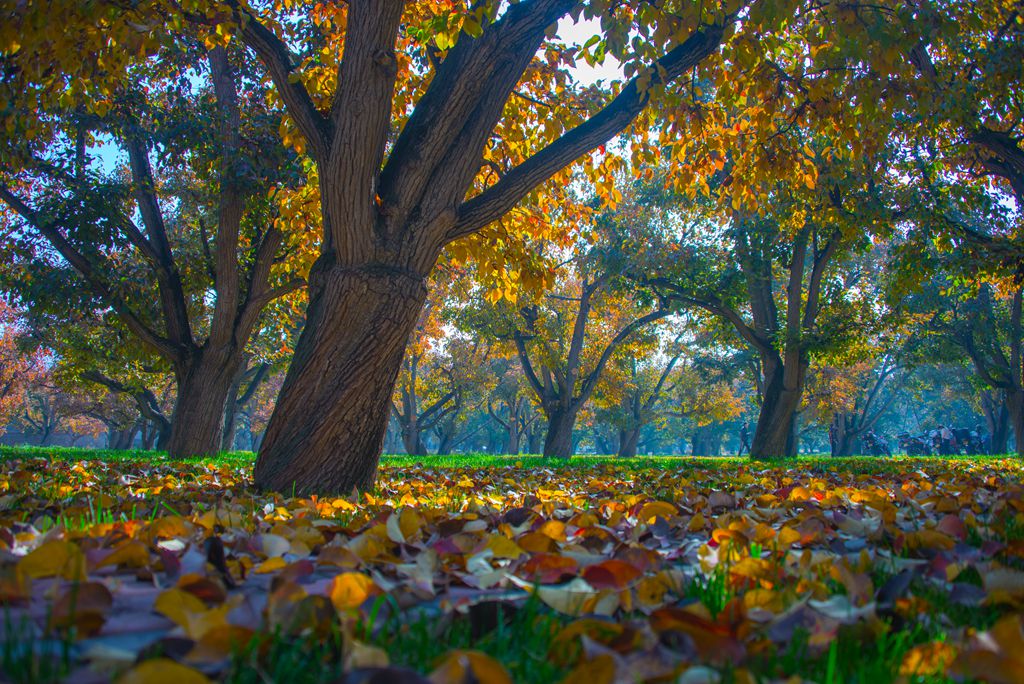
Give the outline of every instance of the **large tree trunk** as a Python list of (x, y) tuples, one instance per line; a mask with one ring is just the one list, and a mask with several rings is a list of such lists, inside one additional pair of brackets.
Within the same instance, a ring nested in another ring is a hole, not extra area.
[(640, 428), (633, 428), (629, 429), (623, 429), (619, 431), (619, 436), (618, 457), (623, 458), (631, 458), (636, 457), (640, 434)]
[(225, 405), (240, 358), (230, 350), (219, 350), (206, 347), (200, 351), (196, 360), (180, 369), (178, 373), (178, 392), (167, 447), (168, 454), (173, 457), (203, 456), (216, 454), (222, 447)]
[(690, 451), (692, 456), (719, 456), (721, 453), (721, 443), (722, 439), (721, 432), (715, 425), (706, 425), (708, 426), (696, 427), (691, 437), (691, 446)]
[(1006, 391), (1006, 404), (1013, 432), (1015, 443), (1015, 452), (1018, 457), (1024, 457), (1024, 391), (1017, 389)]
[(784, 457), (796, 456), (795, 424), (796, 412), (799, 405), (802, 388), (799, 383), (794, 387), (785, 387), (783, 364), (771, 364), (766, 375), (764, 400), (762, 404), (751, 448), (751, 457), (757, 459), (774, 459)]
[(259, 488), (302, 494), (316, 493), (350, 493), (354, 487), (363, 491), (372, 487), (390, 411), (391, 396), (406, 346), (426, 298), (425, 279), (404, 271), (367, 267), (354, 270), (334, 265), (315, 268), (310, 277), (310, 300), (306, 322), (260, 449), (254, 472), (255, 483)]
[(548, 417), (548, 426), (545, 438), (543, 452), (543, 456), (569, 459), (573, 454), (573, 431), (577, 414), (577, 409), (557, 407), (547, 411)]
[(842, 413), (836, 413), (833, 418), (833, 428), (834, 432), (830, 433), (830, 437), (834, 435), (834, 441), (830, 440), (833, 457), (847, 457), (852, 455), (859, 436), (859, 431), (855, 430), (852, 424), (854, 419), (851, 415)]

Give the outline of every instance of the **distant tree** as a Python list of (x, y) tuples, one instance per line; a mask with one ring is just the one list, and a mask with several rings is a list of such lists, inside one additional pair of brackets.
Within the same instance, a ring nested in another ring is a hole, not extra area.
[(24, 411), (27, 392), (45, 371), (45, 358), (41, 351), (33, 350), (31, 343), (26, 344), (24, 326), (18, 311), (4, 300), (0, 298), (0, 435), (2, 435), (9, 422)]
[[(71, 317), (75, 311), (101, 311), (105, 324), (115, 326), (173, 373), (177, 386), (166, 447), (175, 456), (214, 453), (222, 447), (225, 402), (265, 308), (275, 300), (301, 290), (309, 260), (302, 233), (291, 231), (290, 221), (306, 222), (299, 202), (290, 202), (307, 179), (297, 156), (284, 147), (277, 134), (281, 114), (268, 103), (268, 92), (253, 62), (237, 44), (206, 46), (198, 39), (160, 42), (158, 57), (125, 67), (120, 82), (107, 82), (126, 55), (106, 55), (109, 61), (79, 84), (92, 93), (108, 92), (102, 107), (68, 90), (52, 98), (39, 82), (20, 93), (13, 82), (34, 73), (33, 59), (51, 59), (52, 74), (60, 80), (82, 65), (55, 54), (44, 57), (32, 51), (46, 49), (26, 33), (26, 45), (5, 58), (4, 92), (20, 114), (14, 125), (26, 135), (8, 136), (0, 151), (0, 201), (9, 230), (2, 246), (6, 286), (15, 290), (26, 305)], [(67, 21), (89, 20), (71, 12)], [(36, 11), (34, 4), (15, 13)], [(139, 36), (120, 36), (131, 43)]]
[(679, 360), (687, 351), (678, 338), (661, 344), (656, 333), (645, 331), (646, 335), (638, 335), (625, 346), (624, 353), (614, 358), (595, 394), (596, 421), (610, 425), (616, 431), (615, 450), (618, 457), (627, 458), (635, 457), (645, 426), (663, 421), (663, 402), (676, 389), (673, 373)]
[(550, 457), (568, 458), (573, 452), (573, 430), (579, 413), (592, 396), (607, 366), (621, 346), (639, 332), (671, 313), (657, 301), (644, 300), (611, 270), (600, 270), (600, 265), (591, 259), (592, 254), (578, 257), (563, 266), (554, 291), (540, 297), (534, 302), (514, 307), (503, 302), (497, 304), (491, 331), (499, 339), (510, 340), (514, 345), (527, 382), (547, 420), (543, 454)]

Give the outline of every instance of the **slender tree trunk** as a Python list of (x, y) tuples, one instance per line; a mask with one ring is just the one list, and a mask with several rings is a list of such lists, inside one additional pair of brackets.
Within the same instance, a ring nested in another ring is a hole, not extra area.
[(245, 365), (241, 363), (231, 382), (225, 403), (223, 429), (220, 451), (231, 451), (234, 447), (238, 414), (238, 401), (241, 384), (245, 370)]
[(573, 454), (573, 443), (572, 438), (578, 409), (557, 407), (547, 411), (548, 417), (548, 426), (543, 449), (543, 456), (569, 459)]
[(518, 455), (520, 450), (520, 435), (517, 417), (513, 414), (510, 418), (509, 423), (506, 429), (506, 453), (510, 455)]
[(401, 436), (404, 448), (408, 455), (422, 456), (428, 454), (422, 439), (422, 434), (416, 416), (411, 416), (402, 426)]
[(529, 454), (536, 454), (540, 453), (542, 446), (542, 431), (539, 420), (534, 419), (528, 429), (527, 436), (527, 443)]
[(619, 436), (618, 457), (623, 458), (631, 458), (636, 457), (640, 434), (640, 428), (633, 428), (629, 429), (624, 429), (619, 431)]
[(241, 358), (231, 350), (222, 350), (203, 348), (194, 362), (185, 366), (178, 373), (178, 393), (166, 449), (171, 457), (185, 457), (211, 455), (221, 450), (224, 433), (225, 404)]
[(1018, 457), (1024, 457), (1024, 390), (1018, 389), (1006, 390), (1006, 405), (1013, 432), (1015, 444), (1015, 452)]
[(988, 430), (991, 436), (989, 454), (1005, 454), (1008, 450), (1008, 446), (1010, 426), (1009, 414), (1004, 392), (1000, 390), (988, 390), (982, 393), (982, 402)]
[(310, 277), (310, 302), (305, 326), (263, 440), (254, 473), (256, 486), (265, 489), (302, 494), (318, 492), (349, 493), (354, 488), (364, 490), (372, 488), (390, 411), (392, 393), (406, 346), (428, 293), (423, 279), (404, 271), (376, 268), (347, 269), (336, 265), (316, 268)]
[(169, 449), (170, 439), (172, 431), (170, 422), (169, 421), (165, 423), (161, 422), (154, 426), (156, 434), (155, 449), (158, 451), (166, 451)]

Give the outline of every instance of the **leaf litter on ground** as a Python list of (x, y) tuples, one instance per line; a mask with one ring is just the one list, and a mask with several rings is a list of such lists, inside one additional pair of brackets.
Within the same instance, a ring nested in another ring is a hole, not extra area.
[(138, 682), (297, 681), (291, 651), (316, 662), (302, 681), (492, 683), (519, 681), (609, 682), (843, 681), (843, 667), (894, 681), (1024, 682), (1024, 491), (1021, 462), (1009, 460), (896, 459), (884, 461), (689, 464), (634, 464), (605, 460), (572, 467), (527, 466), (514, 459), (485, 467), (384, 466), (374, 491), (344, 496), (297, 498), (255, 492), (245, 462), (53, 460), (37, 457), (9, 458), (0, 464), (0, 636), (4, 677), (15, 681)]

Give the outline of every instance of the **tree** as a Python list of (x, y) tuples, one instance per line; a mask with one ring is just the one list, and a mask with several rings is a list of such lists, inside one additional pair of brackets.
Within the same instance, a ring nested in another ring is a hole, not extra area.
[(818, 423), (827, 425), (832, 456), (851, 456), (864, 436), (878, 425), (879, 421), (890, 409), (899, 396), (893, 380), (901, 369), (892, 357), (884, 354), (879, 359), (840, 366), (823, 366), (815, 370), (809, 381), (808, 394), (808, 410)]
[(502, 453), (516, 455), (520, 453), (523, 438), (538, 416), (537, 411), (531, 411), (529, 390), (519, 360), (514, 356), (493, 356), (490, 362), (490, 371), (497, 380), (487, 404), (488, 415), (502, 428), (506, 436)]
[[(239, 37), (262, 59), (319, 174), (324, 233), (319, 258), (310, 276), (307, 320), (256, 465), (255, 477), (258, 487), (305, 492), (369, 487), (373, 483), (394, 385), (407, 343), (427, 294), (425, 282), (445, 244), (480, 232), (566, 166), (626, 129), (656, 93), (671, 92), (666, 86), (717, 50), (740, 9), (685, 4), (678, 10), (628, 2), (616, 9), (561, 0), (532, 0), (516, 4), (483, 3), (452, 15), (422, 4), (394, 2), (352, 2), (342, 14), (343, 22), (321, 22), (320, 30), (344, 40), (344, 53), (326, 50), (326, 60), (310, 53), (307, 70), (297, 69), (284, 23), (234, 4), (232, 17)], [(524, 108), (516, 92), (533, 82), (560, 76), (551, 67), (575, 58), (544, 37), (561, 17), (582, 12), (585, 17), (605, 16), (606, 33), (601, 51), (621, 57), (635, 75), (610, 99), (587, 109), (588, 117), (540, 104), (544, 126), (532, 126), (532, 116), (517, 117)], [(501, 160), (491, 160), (487, 147), (494, 138), (515, 148)], [(313, 68), (318, 69), (317, 83), (327, 82), (326, 92), (309, 88)], [(494, 161), (501, 172), (480, 175)], [(411, 70), (412, 56), (425, 59)]]
[(17, 311), (4, 300), (0, 298), (0, 436), (10, 421), (24, 410), (27, 390), (34, 384), (45, 369), (45, 360), (42, 352), (27, 350), (23, 339), (25, 332), (21, 319)]
[[(215, 453), (222, 446), (225, 403), (266, 305), (303, 287), (301, 234), (291, 234), (280, 200), (306, 181), (296, 157), (285, 149), (277, 136), (278, 113), (267, 105), (266, 91), (252, 73), (252, 60), (237, 46), (205, 45), (193, 36), (174, 42), (160, 31), (154, 45), (135, 28), (118, 23), (103, 39), (113, 46), (120, 37), (127, 58), (104, 46), (84, 60), (57, 47), (65, 36), (34, 29), (43, 3), (32, 3), (11, 11), (13, 22), (24, 31), (20, 45), (4, 51), (4, 96), (17, 113), (7, 120), (8, 130), (24, 133), (9, 137), (0, 153), (0, 195), (13, 228), (3, 249), (10, 267), (6, 279), (28, 305), (61, 311), (69, 306), (104, 312), (106, 323), (119, 326), (172, 370), (178, 388), (166, 447), (175, 456)], [(69, 13), (64, 29), (91, 41), (104, 21), (104, 7), (91, 7), (95, 14)], [(127, 161), (111, 170), (105, 148), (116, 148)], [(155, 55), (148, 61), (138, 59), (132, 48)], [(44, 74), (36, 70), (40, 60), (52, 64)]]
[(601, 271), (599, 250), (593, 250), (564, 263), (554, 292), (540, 297), (536, 302), (515, 307), (499, 301), (493, 334), (500, 339), (510, 340), (514, 345), (527, 382), (547, 420), (543, 454), (548, 457), (569, 458), (573, 450), (573, 430), (580, 411), (591, 398), (606, 368), (619, 348), (636, 334), (669, 314), (668, 309), (630, 293), (627, 283), (610, 270)]
[(686, 350), (678, 338), (665, 344), (659, 344), (658, 333), (649, 333), (646, 340), (636, 339), (626, 347), (625, 353), (613, 360), (595, 395), (595, 403), (598, 407), (596, 421), (610, 424), (617, 432), (616, 454), (621, 458), (636, 457), (642, 430), (661, 417), (660, 405), (665, 395), (672, 392), (674, 388), (673, 371)]
[(723, 424), (742, 416), (746, 402), (743, 392), (737, 385), (737, 369), (734, 355), (728, 353), (723, 356), (704, 353), (691, 355), (676, 370), (673, 388), (667, 399), (666, 415), (680, 419), (690, 426), (690, 451), (692, 455), (714, 456), (720, 454)]

